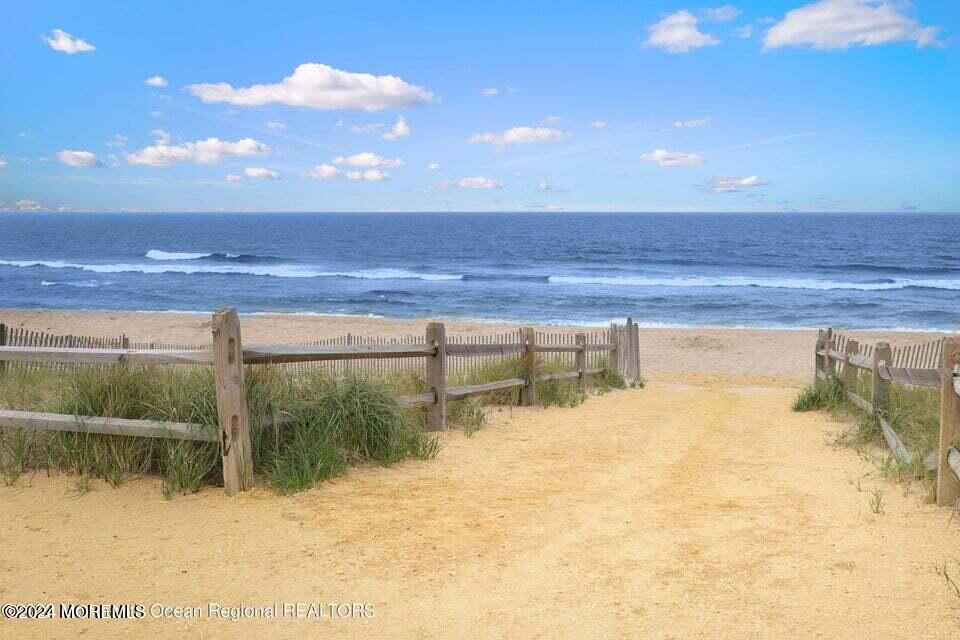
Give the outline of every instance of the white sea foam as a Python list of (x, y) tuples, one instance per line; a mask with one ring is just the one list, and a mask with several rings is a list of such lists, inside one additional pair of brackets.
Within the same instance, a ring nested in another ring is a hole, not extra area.
[(461, 280), (464, 276), (453, 274), (421, 273), (398, 269), (375, 269), (351, 271), (322, 271), (311, 267), (295, 265), (282, 265), (182, 264), (178, 263), (166, 264), (89, 264), (60, 261), (34, 260), (0, 260), (0, 265), (26, 268), (31, 267), (44, 267), (54, 269), (73, 269), (97, 273), (133, 273), (156, 274), (174, 273), (181, 274), (234, 274), (277, 277), (282, 278), (311, 278), (338, 277), (375, 280), (406, 279), (438, 281)]
[(953, 290), (960, 290), (960, 280), (936, 279), (894, 279), (883, 282), (849, 282), (803, 278), (773, 278), (738, 276), (720, 277), (703, 277), (699, 276), (673, 278), (638, 276), (549, 276), (549, 282), (557, 284), (664, 287), (746, 287), (821, 290), (853, 290), (870, 291), (904, 289), (910, 287), (920, 287)]
[(144, 256), (149, 259), (163, 261), (186, 260), (194, 260), (212, 256), (212, 253), (171, 252), (153, 249), (151, 249)]

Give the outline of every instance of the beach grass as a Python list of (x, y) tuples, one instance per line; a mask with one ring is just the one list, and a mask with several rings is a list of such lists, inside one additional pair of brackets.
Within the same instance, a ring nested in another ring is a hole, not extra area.
[[(357, 371), (337, 378), (321, 369), (291, 375), (281, 367), (254, 365), (246, 367), (245, 380), (254, 467), (278, 493), (294, 493), (345, 472), (350, 465), (371, 462), (387, 466), (408, 458), (433, 458), (440, 448), (439, 439), (424, 432), (424, 409), (403, 409), (396, 397), (424, 393), (424, 377), (413, 370), (401, 370), (375, 377)], [(217, 431), (218, 417), (213, 371), (207, 367), (114, 365), (75, 367), (10, 367), (0, 375), (0, 408), (68, 414), (193, 423)], [(222, 481), (219, 443), (85, 433), (8, 430), (0, 436), (0, 473), (8, 485), (29, 471), (76, 473), (85, 491), (93, 477), (118, 487), (129, 475), (159, 475), (164, 496), (191, 492)], [(448, 402), (448, 424), (470, 435), (485, 425), (489, 407), (519, 405), (519, 388)], [(523, 358), (488, 359), (450, 380), (450, 385), (475, 385), (524, 376)], [(574, 407), (586, 399), (575, 380), (554, 380), (538, 383), (538, 405)], [(607, 370), (590, 381), (597, 394), (626, 386), (622, 376)], [(540, 373), (553, 373), (573, 368), (563, 357), (546, 357), (537, 362)]]

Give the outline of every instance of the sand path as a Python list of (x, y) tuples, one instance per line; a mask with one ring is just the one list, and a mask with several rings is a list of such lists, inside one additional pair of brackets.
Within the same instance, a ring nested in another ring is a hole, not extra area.
[[(574, 409), (502, 410), (492, 425), (471, 436), (445, 433), (443, 450), (435, 461), (405, 463), (390, 469), (362, 468), (315, 490), (285, 499), (262, 489), (231, 500), (215, 489), (165, 502), (153, 480), (131, 481), (117, 491), (103, 484), (77, 498), (70, 478), (37, 476), (0, 489), (0, 601), (134, 602), (203, 607), (210, 601), (261, 606), (276, 602), (372, 602), (376, 616), (363, 620), (181, 620), (34, 622), (0, 620), (1, 637), (123, 637), (135, 633), (154, 637), (279, 638), (303, 637), (472, 638), (676, 638), (699, 637), (956, 638), (960, 633), (960, 599), (952, 596), (934, 566), (960, 557), (960, 528), (946, 510), (929, 506), (874, 476), (855, 481), (870, 470), (854, 453), (825, 446), (825, 434), (838, 428), (826, 416), (789, 412), (794, 389), (778, 379), (661, 374), (644, 390), (614, 392)], [(885, 514), (871, 513), (868, 490), (882, 487)]]

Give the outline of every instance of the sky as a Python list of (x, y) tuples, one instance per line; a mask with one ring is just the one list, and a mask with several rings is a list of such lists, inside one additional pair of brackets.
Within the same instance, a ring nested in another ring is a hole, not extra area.
[(702, 4), (683, 2), (285, 3), (233, 2), (11, 2), (0, 25), (0, 210), (131, 211), (960, 211), (960, 4), (954, 0), (796, 0)]

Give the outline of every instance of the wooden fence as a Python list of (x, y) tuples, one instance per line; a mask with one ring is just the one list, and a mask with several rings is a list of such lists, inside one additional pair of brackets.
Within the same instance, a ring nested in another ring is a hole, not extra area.
[[(358, 368), (377, 373), (401, 368), (414, 361), (422, 372), (426, 392), (397, 399), (406, 407), (425, 407), (427, 430), (447, 429), (447, 401), (496, 392), (520, 390), (521, 405), (537, 404), (537, 384), (556, 379), (576, 380), (581, 391), (586, 391), (587, 377), (611, 368), (630, 382), (640, 378), (638, 328), (629, 318), (625, 325), (612, 324), (609, 330), (575, 334), (545, 333), (528, 327), (514, 333), (491, 337), (447, 337), (443, 323), (429, 323), (424, 336), (385, 340), (373, 338), (355, 340), (352, 336), (296, 345), (242, 346), (239, 317), (233, 309), (221, 309), (212, 315), (212, 347), (129, 342), (125, 337), (98, 339), (70, 336), (54, 336), (0, 326), (0, 374), (8, 362), (18, 366), (137, 365), (185, 365), (213, 367), (218, 411), (218, 430), (195, 424), (5, 410), (0, 410), (0, 428), (63, 431), (220, 442), (225, 491), (231, 496), (253, 486), (253, 466), (244, 382), (244, 365), (280, 365), (298, 371), (309, 365), (327, 366), (334, 374)], [(450, 385), (464, 372), (463, 360), (469, 358), (482, 362), (506, 358), (521, 360), (522, 376), (475, 385)], [(568, 362), (572, 370), (547, 373), (537, 371), (545, 356), (560, 362)]]
[[(835, 333), (829, 328), (819, 332), (815, 350), (815, 381), (836, 377), (844, 384), (846, 396), (854, 404), (866, 412), (877, 416), (884, 438), (896, 456), (904, 462), (912, 463), (916, 454), (908, 450), (887, 418), (890, 383), (896, 383), (914, 387), (940, 388), (940, 419), (938, 449), (927, 456), (922, 462), (926, 470), (937, 473), (936, 500), (940, 506), (955, 504), (960, 497), (960, 452), (955, 445), (960, 439), (960, 336), (953, 336), (924, 343), (893, 348), (885, 342), (868, 345)], [(859, 372), (870, 372), (870, 399), (857, 394)]]

